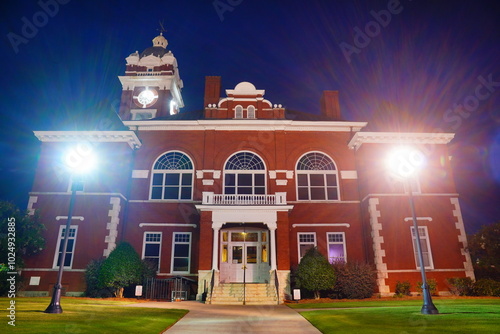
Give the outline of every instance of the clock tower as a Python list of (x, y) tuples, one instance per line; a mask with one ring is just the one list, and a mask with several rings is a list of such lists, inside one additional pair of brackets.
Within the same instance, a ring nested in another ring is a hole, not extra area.
[(161, 34), (153, 39), (153, 46), (146, 49), (141, 53), (137, 51), (126, 58), (126, 70), (124, 76), (118, 76), (122, 85), (122, 94), (119, 114), (122, 120), (143, 120), (156, 118), (178, 113), (179, 109), (184, 106), (182, 98), (181, 91), (183, 84), (180, 78), (177, 62), (172, 52), (167, 50), (168, 41)]

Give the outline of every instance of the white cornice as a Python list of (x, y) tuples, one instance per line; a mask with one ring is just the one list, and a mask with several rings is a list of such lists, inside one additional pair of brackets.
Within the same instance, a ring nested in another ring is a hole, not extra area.
[(133, 131), (34, 131), (35, 136), (42, 142), (80, 142), (84, 141), (91, 142), (123, 142), (128, 144), (132, 149), (141, 147), (142, 144), (136, 135)]
[(448, 144), (453, 139), (455, 134), (451, 133), (411, 133), (389, 132), (357, 132), (348, 144), (349, 148), (354, 149), (358, 149), (363, 143), (388, 144)]
[(320, 121), (303, 121), (281, 120), (232, 120), (203, 120), (181, 121), (155, 120), (145, 121), (124, 121), (123, 123), (132, 130), (147, 131), (178, 130), (191, 131), (196, 130), (200, 131), (209, 130), (232, 131), (236, 130), (265, 131), (308, 131), (347, 132), (353, 131), (354, 132), (360, 131), (367, 123), (363, 122)]

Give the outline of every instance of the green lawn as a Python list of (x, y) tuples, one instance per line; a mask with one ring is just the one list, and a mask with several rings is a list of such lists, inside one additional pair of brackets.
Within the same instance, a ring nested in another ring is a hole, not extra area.
[(79, 334), (88, 333), (110, 334), (121, 333), (160, 333), (184, 316), (188, 310), (127, 307), (122, 306), (132, 303), (128, 301), (118, 301), (102, 299), (80, 299), (63, 297), (61, 303), (63, 310), (63, 314), (47, 314), (43, 312), (50, 303), (50, 298), (26, 298), (18, 297), (15, 299), (16, 313), (15, 328), (8, 324), (9, 319), (7, 309), (10, 299), (6, 298), (0, 298), (1, 320), (0, 333), (71, 333)]
[(314, 310), (301, 312), (302, 315), (323, 333), (381, 333), (385, 334), (396, 333), (498, 333), (500, 322), (500, 299), (437, 299), (433, 300), (440, 313), (439, 315), (422, 315), (420, 311), (422, 304), (422, 300), (389, 300), (358, 302), (342, 302), (319, 304), (293, 304), (289, 307), (310, 309), (325, 308), (336, 308), (331, 310)]

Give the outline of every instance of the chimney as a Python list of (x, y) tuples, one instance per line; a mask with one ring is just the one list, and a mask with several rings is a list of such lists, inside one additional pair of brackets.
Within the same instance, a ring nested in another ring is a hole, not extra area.
[(333, 120), (340, 120), (341, 118), (340, 107), (339, 102), (338, 91), (323, 91), (320, 101), (321, 114), (326, 117)]
[(206, 76), (205, 81), (204, 105), (203, 107), (206, 108), (208, 104), (216, 104), (219, 102), (221, 89), (221, 77), (219, 76)]

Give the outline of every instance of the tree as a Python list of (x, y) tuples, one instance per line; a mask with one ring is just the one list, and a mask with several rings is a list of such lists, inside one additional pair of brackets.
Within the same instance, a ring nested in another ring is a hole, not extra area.
[(299, 263), (296, 273), (296, 283), (298, 287), (301, 287), (314, 292), (315, 299), (320, 299), (320, 290), (326, 290), (330, 289), (334, 286), (336, 279), (335, 273), (333, 268), (327, 259), (318, 251), (315, 246), (307, 251)]
[(27, 211), (22, 211), (13, 204), (9, 202), (0, 201), (0, 295), (4, 295), (8, 290), (7, 272), (17, 271), (25, 266), (23, 258), (33, 255), (41, 251), (45, 246), (45, 240), (42, 233), (45, 229), (44, 225), (40, 221), (38, 214), (29, 215)]
[(476, 279), (485, 278), (499, 279), (500, 275), (500, 222), (497, 223), (483, 226), (476, 234), (469, 235), (468, 240), (468, 249), (475, 267)]
[(113, 289), (115, 296), (120, 298), (123, 297), (123, 289), (132, 284), (137, 284), (142, 282), (144, 269), (140, 257), (133, 247), (128, 242), (121, 242), (109, 255), (104, 261), (100, 267), (98, 279), (100, 286)]

